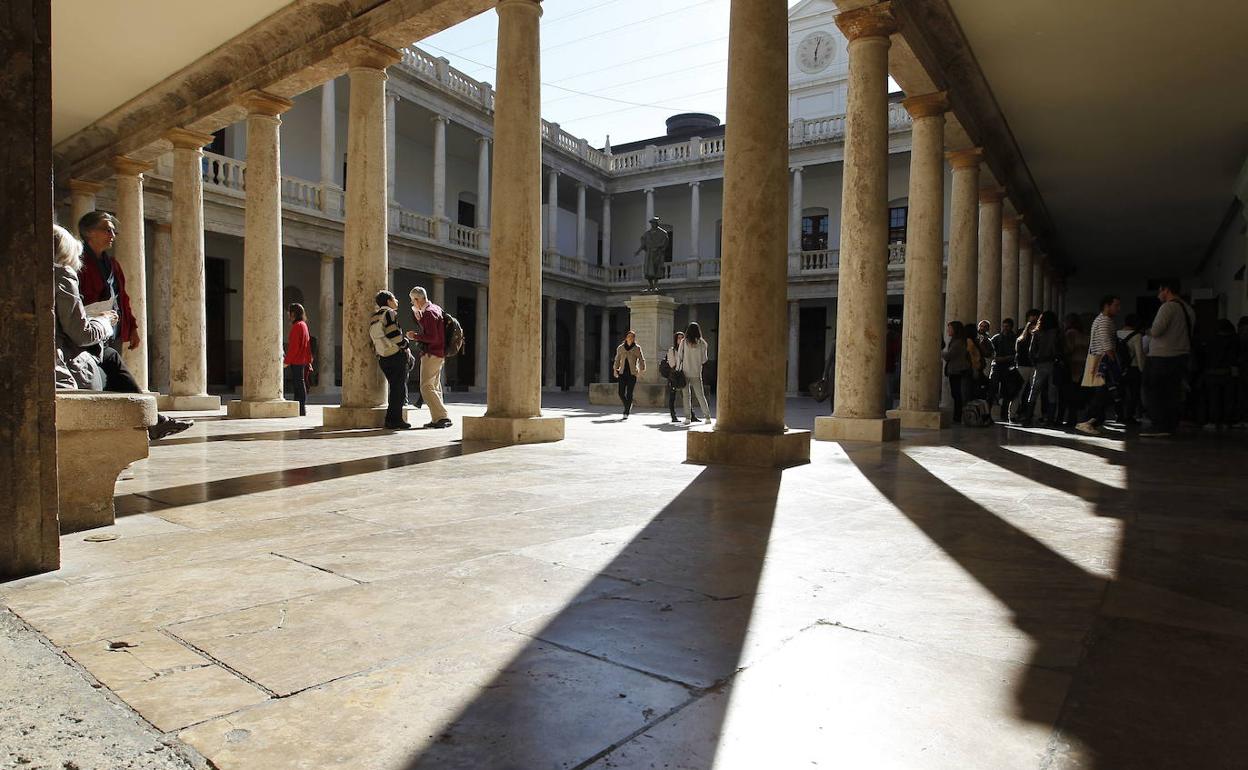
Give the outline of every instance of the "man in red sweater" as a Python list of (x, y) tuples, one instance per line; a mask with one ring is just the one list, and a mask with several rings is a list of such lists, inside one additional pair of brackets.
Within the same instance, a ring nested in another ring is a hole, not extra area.
[(429, 301), (425, 288), (417, 286), (410, 290), (413, 316), (420, 331), (409, 331), (406, 336), (410, 340), (422, 343), (422, 354), (420, 358), (420, 392), (430, 410), (431, 420), (424, 428), (446, 428), (452, 425), (442, 399), (442, 389), (440, 379), (445, 357), (445, 333), (442, 308)]
[(78, 223), (79, 233), (84, 245), (82, 260), (83, 266), (79, 274), (80, 292), (84, 304), (88, 305), (112, 299), (119, 319), (111, 341), (114, 347), (119, 347), (119, 343), (127, 343), (131, 351), (140, 345), (140, 337), (126, 290), (126, 279), (121, 266), (108, 251), (115, 243), (117, 219), (107, 212), (96, 210), (84, 215)]

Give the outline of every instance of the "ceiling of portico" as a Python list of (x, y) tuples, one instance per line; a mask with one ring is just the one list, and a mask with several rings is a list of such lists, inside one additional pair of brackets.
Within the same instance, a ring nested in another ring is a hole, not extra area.
[(58, 0), (52, 3), (53, 46), (52, 50), (53, 142), (59, 142), (173, 74), (285, 6), (292, 4), (290, 0), (215, 0), (208, 5), (166, 0)]
[(1248, 2), (1220, 0), (1188, 5), (1165, 1), (1054, 3), (1050, 0), (947, 0), (1012, 132), (1055, 226), (1055, 235), (1082, 282), (1096, 278), (1182, 275), (1196, 268), (1231, 203), (1233, 183), (1248, 154), (1248, 101), (1243, 95), (1248, 83)]

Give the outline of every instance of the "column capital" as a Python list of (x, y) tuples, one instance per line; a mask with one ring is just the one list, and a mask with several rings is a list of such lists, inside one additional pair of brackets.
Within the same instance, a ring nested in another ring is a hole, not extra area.
[(547, 175), (557, 179), (560, 173), (557, 169), (553, 169), (548, 170)]
[(477, 137), (477, 143), (481, 145), (488, 145), (493, 141), (490, 137), (482, 135), (482, 136)]
[(68, 186), (71, 192), (77, 194), (87, 194), (94, 195), (100, 192), (104, 188), (104, 184), (81, 179), (69, 179)]
[(446, 116), (438, 114), (436, 114), (431, 117), (431, 122), (435, 123), (450, 124), (450, 118)]
[(697, 188), (700, 187), (701, 181), (692, 181), (688, 183), (689, 187), (693, 188)]
[(653, 194), (655, 190), (655, 188), (651, 187), (646, 187), (648, 188), (643, 188), (643, 193), (648, 194)]
[(835, 23), (850, 42), (866, 37), (886, 37), (897, 31), (897, 23), (891, 8), (891, 2), (882, 2), (876, 4), (840, 13), (835, 18)]
[(110, 161), (110, 165), (117, 176), (140, 176), (154, 168), (154, 164), (149, 163), (136, 160), (126, 156), (116, 156)]
[(586, 189), (587, 185), (585, 182), (577, 180), (576, 184), (578, 191), (582, 191)]
[(604, 204), (609, 204), (613, 197), (611, 194), (604, 193), (601, 197)]
[(789, 169), (792, 174), (798, 175), (802, 174), (804, 170), (804, 166), (793, 166)]
[(322, 253), (320, 256), (322, 264), (329, 263), (335, 263), (338, 258), (334, 255), (326, 253)]
[(979, 147), (970, 148), (946, 152), (945, 157), (949, 162), (951, 167), (955, 169), (961, 169), (978, 167), (983, 160), (983, 149)]
[(388, 67), (402, 60), (402, 54), (397, 50), (369, 38), (358, 36), (334, 48), (334, 54), (343, 57), (351, 68), (365, 68), (383, 71)]
[(153, 229), (158, 232), (170, 233), (172, 229), (172, 223), (170, 222), (157, 220), (152, 223)]
[(914, 119), (940, 116), (949, 111), (950, 107), (946, 90), (931, 93), (913, 96), (903, 99), (901, 104)]
[(246, 91), (238, 100), (238, 103), (246, 109), (249, 116), (256, 115), (271, 117), (275, 117), (287, 111), (293, 107), (293, 101), (277, 95), (257, 89)]
[(166, 133), (165, 138), (172, 143), (175, 149), (188, 149), (197, 150), (211, 143), (214, 139), (213, 135), (194, 131), (184, 128), (173, 128)]
[(534, 12), (540, 17), (542, 14), (542, 8), (539, 0), (499, 0), (497, 7), (499, 13), (504, 9), (528, 10)]
[(1014, 215), (1007, 213), (1003, 213), (1002, 218), (1002, 231), (1012, 231), (1016, 233), (1019, 229), (1020, 222), (1020, 218)]
[(1000, 188), (987, 187), (989, 188), (980, 188), (979, 193), (979, 201), (981, 204), (990, 203), (1000, 204), (1005, 196), (1005, 191)]

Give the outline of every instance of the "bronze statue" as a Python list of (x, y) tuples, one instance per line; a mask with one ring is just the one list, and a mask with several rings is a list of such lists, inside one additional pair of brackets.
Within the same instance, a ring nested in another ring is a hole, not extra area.
[(650, 227), (640, 238), (640, 247), (634, 252), (634, 256), (644, 251), (645, 255), (644, 268), (644, 275), (649, 285), (642, 293), (655, 293), (659, 292), (658, 281), (663, 277), (664, 267), (669, 240), (668, 234), (659, 226), (660, 222), (659, 217), (651, 217), (649, 221)]

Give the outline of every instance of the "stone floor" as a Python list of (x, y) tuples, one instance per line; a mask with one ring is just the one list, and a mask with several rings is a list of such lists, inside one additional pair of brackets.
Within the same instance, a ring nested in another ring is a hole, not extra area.
[[(1243, 767), (1248, 748), (1248, 435), (1205, 433), (1162, 443), (999, 427), (907, 436), (888, 446), (815, 443), (811, 464), (781, 472), (684, 465), (684, 430), (656, 411), (621, 420), (555, 395), (550, 413), (567, 417), (567, 441), (550, 445), (507, 448), (461, 444), (458, 430), (322, 432), (318, 413), (288, 421), (202, 421), (186, 434), (161, 442), (119, 487), (117, 526), (63, 537), (64, 569), (0, 586), (0, 601), (171, 740), (180, 740), (220, 768), (691, 768), (921, 767), (1026, 768)], [(810, 427), (814, 405), (792, 399), (790, 424)], [(455, 420), (483, 409), (464, 402), (451, 407)]]

